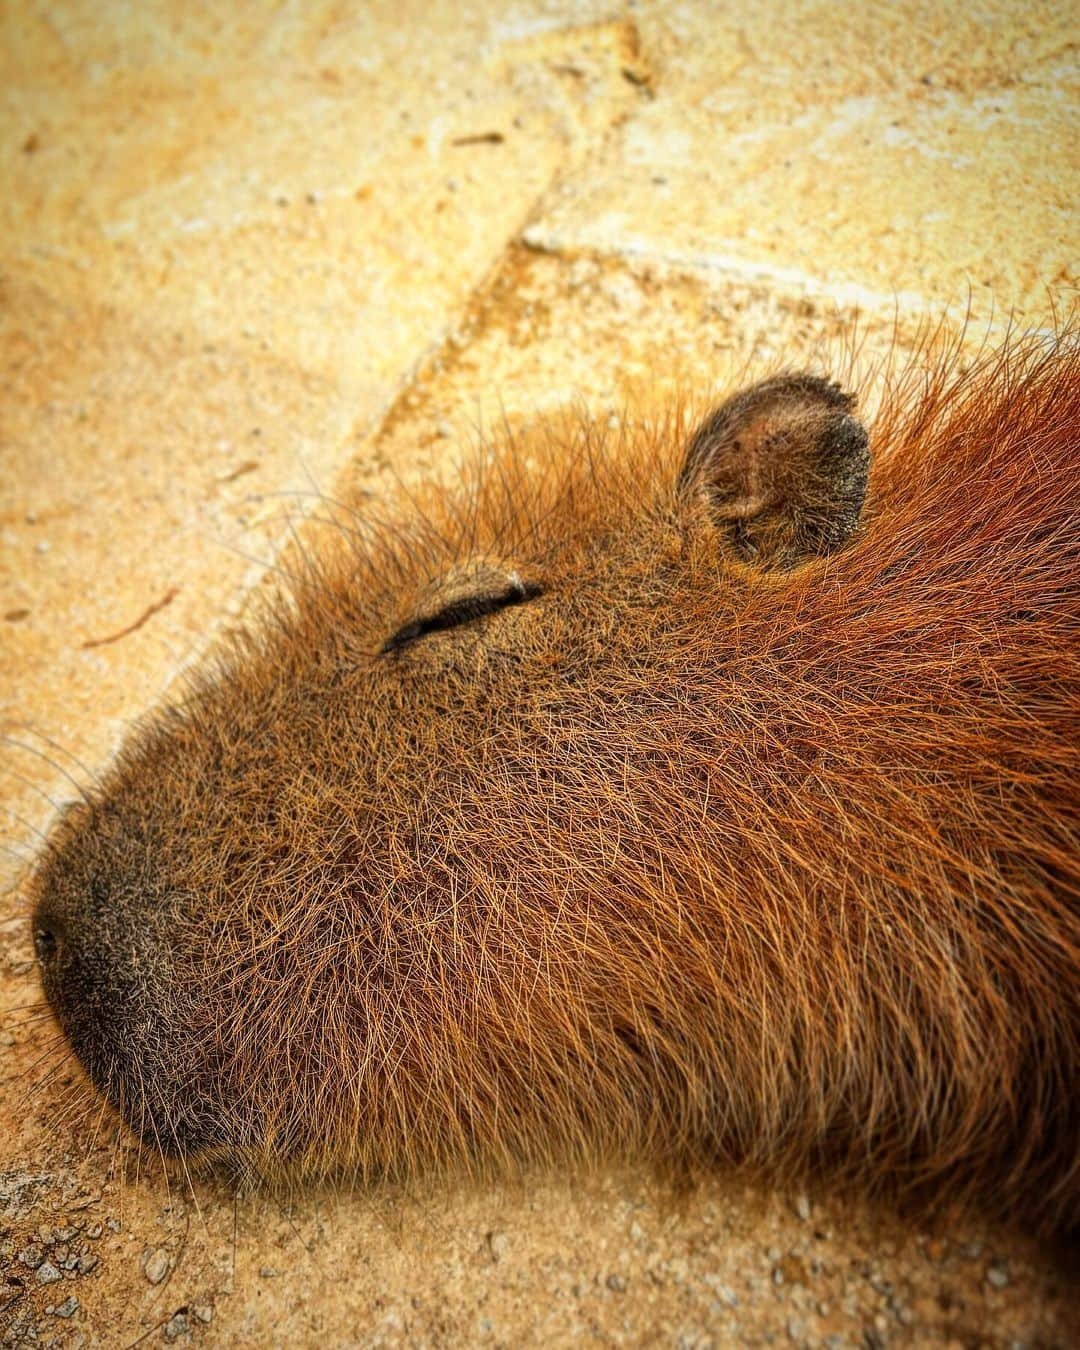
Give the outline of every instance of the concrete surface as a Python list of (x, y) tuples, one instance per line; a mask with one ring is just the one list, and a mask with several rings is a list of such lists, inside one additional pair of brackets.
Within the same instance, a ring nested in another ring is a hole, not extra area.
[(579, 400), (600, 417), (632, 400), (840, 349), (856, 315), (868, 363), (911, 341), (924, 313), (1016, 314), (1030, 325), (1075, 302), (1077, 267), (1077, 16), (1074, 4), (928, 5), (565, 3), (121, 5), (11, 0), (0, 13), (0, 720), (6, 876), (0, 919), (0, 1344), (554, 1344), (558, 1343), (1047, 1346), (1079, 1344), (1080, 1308), (1053, 1260), (1021, 1238), (965, 1221), (927, 1231), (828, 1197), (758, 1195), (720, 1177), (676, 1197), (640, 1177), (536, 1178), (516, 1188), (412, 1196), (329, 1194), (235, 1197), (220, 1179), (166, 1181), (151, 1160), (125, 1157), (38, 1009), (21, 882), (52, 807), (114, 750), (126, 726), (162, 694), (177, 670), (238, 615), (315, 487), (342, 496), (373, 493), (465, 454), (475, 434)]

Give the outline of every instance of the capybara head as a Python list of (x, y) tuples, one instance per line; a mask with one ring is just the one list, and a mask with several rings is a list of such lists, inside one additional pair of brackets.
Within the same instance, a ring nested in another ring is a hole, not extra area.
[(784, 1177), (819, 1173), (903, 1193), (969, 1195), (1048, 1224), (1074, 1221), (1077, 1199), (1078, 928), (1080, 733), (1079, 366), (1074, 352), (1015, 348), (976, 376), (932, 372), (922, 389), (888, 397), (872, 434), (876, 465), (868, 498), (869, 439), (846, 392), (815, 376), (780, 376), (745, 390), (706, 415), (611, 431), (580, 422), (501, 450), (471, 487), (416, 503), (390, 523), (349, 517), (262, 617), (128, 743), (98, 789), (59, 821), (36, 878), (35, 936), (47, 995), (90, 1078), (136, 1130), (164, 1151), (313, 1173), (344, 1167), (363, 1179), (630, 1157), (750, 1166)]

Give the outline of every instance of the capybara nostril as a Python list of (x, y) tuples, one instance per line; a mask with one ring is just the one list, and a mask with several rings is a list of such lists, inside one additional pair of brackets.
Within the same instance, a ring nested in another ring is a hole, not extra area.
[(58, 952), (59, 942), (54, 926), (47, 927), (39, 926), (35, 928), (34, 939), (35, 950), (38, 961), (44, 966), (53, 961)]
[(31, 922), (35, 955), (43, 971), (54, 966), (61, 956), (66, 934), (66, 930), (59, 905), (53, 900), (38, 903)]
[(912, 1203), (967, 1203), (1048, 1230), (1080, 1225), (1080, 350), (1069, 334), (1013, 342), (995, 358), (901, 373), (867, 428), (851, 395), (818, 375), (776, 375), (692, 419), (683, 408), (649, 422), (549, 423), (537, 437), (515, 437), (458, 494), (403, 495), (396, 515), (343, 528), (306, 553), (258, 627), (235, 635), (174, 702), (131, 736), (86, 811), (61, 821), (39, 871), (38, 946), (47, 993), (93, 1082), (162, 1152), (232, 1154), (246, 1171), (387, 1180), (637, 1159), (682, 1172), (721, 1163), (804, 1183), (829, 1180)]

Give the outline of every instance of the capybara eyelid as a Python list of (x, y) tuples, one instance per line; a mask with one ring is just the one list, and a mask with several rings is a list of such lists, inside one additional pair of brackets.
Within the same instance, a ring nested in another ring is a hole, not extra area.
[(542, 594), (542, 588), (534, 584), (525, 584), (516, 579), (501, 592), (468, 596), (455, 601), (432, 614), (413, 621), (405, 625), (383, 644), (379, 654), (386, 655), (399, 650), (431, 632), (449, 630), (506, 608), (526, 603)]

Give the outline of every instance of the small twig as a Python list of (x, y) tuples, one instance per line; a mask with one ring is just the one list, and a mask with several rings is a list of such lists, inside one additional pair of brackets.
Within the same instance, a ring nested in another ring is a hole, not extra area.
[(456, 147), (483, 144), (502, 144), (505, 139), (503, 133), (496, 131), (462, 136), (451, 140), (451, 145)]
[(169, 589), (161, 599), (150, 605), (136, 621), (114, 634), (98, 639), (91, 639), (82, 643), (83, 650), (94, 648), (113, 643), (127, 636), (141, 628), (150, 618), (169, 604), (180, 591), (174, 587)]
[(238, 478), (259, 468), (259, 460), (246, 460), (229, 473), (219, 477), (215, 481), (219, 484), (227, 484), (236, 481)]

